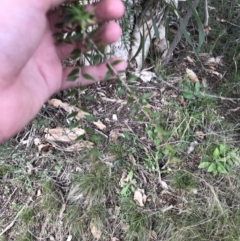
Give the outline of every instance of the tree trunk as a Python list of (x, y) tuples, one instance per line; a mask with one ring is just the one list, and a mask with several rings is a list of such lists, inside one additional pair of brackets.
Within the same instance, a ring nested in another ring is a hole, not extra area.
[[(121, 38), (118, 42), (111, 45), (106, 48), (105, 53), (111, 56), (118, 56), (124, 59), (129, 62), (130, 69), (135, 71), (139, 71), (144, 68), (145, 61), (148, 56), (151, 45), (154, 47), (154, 52), (157, 53), (158, 58), (162, 59), (166, 56), (168, 49), (169, 45), (166, 36), (165, 21), (168, 10), (168, 6), (170, 5), (177, 10), (178, 2), (180, 0), (123, 0), (125, 7), (125, 14), (122, 19), (118, 21), (122, 27), (123, 33)], [(83, 4), (94, 2), (96, 2), (99, 0), (84, 0), (79, 2)]]

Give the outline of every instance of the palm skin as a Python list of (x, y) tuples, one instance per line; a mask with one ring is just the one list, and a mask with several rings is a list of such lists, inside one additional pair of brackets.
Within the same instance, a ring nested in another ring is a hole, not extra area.
[[(71, 45), (64, 45), (56, 46), (54, 43), (53, 33), (57, 30), (54, 27), (59, 20), (59, 11), (53, 11), (49, 12), (50, 7), (54, 7), (63, 2), (63, 0), (14, 0), (10, 1), (2, 1), (0, 4), (0, 75), (0, 143), (8, 139), (24, 127), (38, 112), (45, 101), (53, 94), (60, 90), (90, 83), (81, 75), (77, 80), (73, 82), (66, 81), (68, 75), (73, 68), (62, 68), (61, 61), (69, 56), (71, 52), (79, 43)], [(120, 0), (103, 0), (94, 6), (94, 15), (97, 22), (103, 22), (115, 19), (121, 17), (124, 11), (124, 8)], [(118, 40), (121, 34), (121, 29), (115, 22), (110, 22), (103, 26), (97, 34), (96, 39), (101, 39), (101, 44), (107, 45)], [(107, 72), (106, 64), (102, 64), (97, 66), (86, 66), (81, 69), (81, 74), (86, 73), (94, 77), (96, 81), (102, 80)], [(126, 67), (126, 63), (122, 62), (114, 67), (116, 71), (123, 71)], [(93, 9), (90, 4), (86, 9)]]

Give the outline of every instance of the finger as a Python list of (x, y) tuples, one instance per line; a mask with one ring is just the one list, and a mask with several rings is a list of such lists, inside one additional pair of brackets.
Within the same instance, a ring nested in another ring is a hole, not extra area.
[(121, 18), (123, 16), (124, 12), (124, 6), (121, 0), (103, 0), (101, 1), (100, 1), (91, 5), (88, 5), (86, 9), (89, 11), (93, 11), (94, 13), (95, 19), (96, 17), (97, 22), (103, 22)]
[[(106, 46), (115, 42), (118, 41), (121, 35), (121, 30), (120, 26), (116, 23), (114, 22), (110, 22), (110, 23), (103, 25), (96, 33), (91, 39), (92, 42), (96, 43), (96, 47)], [(80, 49), (83, 53), (88, 51), (91, 50), (86, 47), (88, 46), (83, 46), (82, 42), (73, 42), (72, 44), (68, 44), (64, 43), (58, 46), (57, 47), (57, 51), (60, 59), (63, 60), (69, 57), (72, 51), (77, 48)], [(89, 43), (89, 40), (86, 41)]]
[[(112, 20), (121, 18), (124, 13), (124, 7), (123, 3), (119, 0), (103, 0), (96, 3), (87, 5), (86, 7), (86, 11), (93, 13), (95, 19), (95, 23), (101, 23)], [(52, 11), (48, 13), (48, 17), (51, 28), (53, 32), (55, 32), (60, 31), (58, 30), (60, 29), (56, 28), (56, 24), (61, 22), (62, 18), (63, 11), (61, 8), (54, 11)]]
[[(104, 80), (109, 70), (106, 65), (106, 63), (100, 63), (102, 64), (91, 66), (86, 66), (81, 68), (80, 71), (78, 79), (74, 81), (67, 81), (68, 76), (74, 68), (68, 68), (64, 69), (63, 74), (63, 80), (61, 90), (91, 84)], [(109, 60), (108, 61), (116, 72), (120, 72), (123, 71), (127, 68), (127, 63), (121, 59), (117, 58), (113, 58)], [(95, 80), (90, 80), (84, 77), (85, 74), (92, 77)], [(116, 65), (113, 65), (115, 61), (117, 61), (120, 60), (122, 61)], [(113, 74), (112, 77), (115, 77), (115, 74)]]
[(47, 10), (50, 10), (48, 9), (56, 7), (65, 2), (71, 2), (68, 0), (48, 0), (49, 6)]

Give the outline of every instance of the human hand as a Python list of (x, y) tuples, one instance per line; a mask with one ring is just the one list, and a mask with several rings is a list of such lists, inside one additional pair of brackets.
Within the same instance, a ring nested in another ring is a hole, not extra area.
[[(55, 7), (64, 2), (64, 0), (14, 0), (10, 1), (1, 1), (0, 6), (0, 90), (0, 144), (18, 132), (36, 115), (46, 100), (53, 94), (64, 89), (88, 84), (90, 82), (80, 75), (76, 81), (72, 82), (67, 81), (67, 77), (73, 68), (62, 68), (61, 61), (67, 58), (70, 54), (80, 43), (75, 43), (71, 45), (67, 44), (56, 46), (53, 34), (56, 30), (55, 25), (59, 20), (59, 10), (49, 12), (49, 9)], [(89, 10), (94, 10), (94, 17), (99, 23), (119, 18), (124, 14), (124, 6), (120, 0), (102, 0), (93, 7), (91, 4), (85, 7)], [(101, 44), (107, 45), (117, 41), (121, 34), (121, 28), (114, 22), (109, 22), (101, 27), (100, 31), (96, 34), (95, 38), (101, 40)], [(103, 80), (108, 70), (105, 63), (95, 66), (86, 66), (81, 68), (81, 74), (87, 74), (93, 77), (97, 81)], [(113, 65), (116, 71), (124, 71), (126, 67), (126, 62), (121, 62), (117, 65)]]

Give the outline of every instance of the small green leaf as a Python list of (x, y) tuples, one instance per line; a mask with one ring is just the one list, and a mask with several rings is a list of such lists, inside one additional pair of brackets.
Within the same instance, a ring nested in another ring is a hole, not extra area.
[(159, 139), (154, 139), (154, 144), (155, 146), (159, 146), (161, 142), (161, 139), (157, 138)]
[(89, 139), (93, 142), (97, 142), (102, 141), (102, 136), (98, 135), (93, 135), (89, 136)]
[(96, 117), (95, 117), (92, 115), (86, 115), (85, 118), (87, 121), (96, 121)]
[(232, 166), (233, 164), (232, 160), (230, 158), (227, 163), (230, 165), (228, 166)]
[(129, 104), (133, 103), (134, 99), (133, 97), (129, 97), (127, 100), (127, 104)]
[(227, 159), (225, 157), (223, 158), (219, 158), (217, 159), (221, 162), (224, 162), (225, 163)]
[(214, 153), (213, 151), (213, 156), (215, 160), (219, 158), (220, 154), (220, 152), (218, 148), (215, 148)]
[(130, 136), (129, 132), (125, 131), (124, 130), (123, 135), (127, 140), (130, 140)]
[(224, 154), (226, 150), (226, 146), (225, 146), (221, 144), (220, 143), (219, 148), (220, 154)]
[(70, 129), (72, 129), (78, 127), (80, 125), (80, 121), (75, 121), (71, 123), (70, 124)]
[(78, 112), (77, 111), (73, 112), (66, 117), (70, 119), (71, 118), (75, 118), (78, 114)]
[(152, 93), (145, 93), (139, 96), (141, 97), (138, 97), (142, 100), (144, 100), (150, 98), (152, 95)]
[(121, 195), (125, 197), (127, 196), (128, 188), (129, 190), (129, 185), (126, 185), (121, 191)]
[(130, 182), (135, 185), (136, 183), (137, 185), (137, 183), (136, 179), (134, 179)]
[(199, 94), (201, 86), (199, 82), (198, 81), (195, 85), (195, 93), (198, 94)]
[(132, 185), (131, 187), (131, 190), (134, 194), (135, 190), (135, 189)]
[(193, 93), (194, 92), (188, 91), (184, 91), (183, 94), (184, 98), (189, 99), (194, 99), (195, 97)]
[(83, 97), (85, 99), (89, 101), (91, 101), (95, 100), (95, 97), (91, 95), (84, 94)]
[(93, 81), (95, 81), (95, 79), (91, 76), (90, 75), (85, 73), (84, 75), (83, 73), (83, 77), (88, 80)]
[(128, 83), (132, 83), (136, 82), (137, 78), (136, 76), (132, 76), (130, 77), (125, 81)]
[(72, 35), (68, 38), (72, 41), (78, 41), (82, 39), (84, 35), (82, 34), (84, 33), (78, 33), (73, 35)]
[(108, 70), (104, 78), (104, 81), (109, 80), (107, 79), (111, 79), (110, 78), (113, 74), (111, 69), (109, 70)]
[(78, 102), (78, 100), (73, 100), (68, 104), (71, 106), (76, 106)]
[(79, 70), (80, 69), (76, 68), (72, 70), (68, 76), (67, 80), (70, 81), (74, 81), (78, 78)]
[(79, 92), (75, 89), (74, 89), (69, 92), (68, 93), (66, 96), (67, 97), (71, 97), (77, 94)]
[(123, 96), (126, 92), (125, 87), (119, 87), (118, 90), (118, 95), (119, 97)]
[(152, 130), (148, 130), (146, 131), (149, 137), (153, 137), (153, 131)]
[(212, 163), (208, 162), (201, 162), (198, 167), (200, 169), (210, 167), (208, 166)]
[(207, 172), (213, 172), (217, 170), (217, 166), (216, 163), (212, 163), (208, 168)]
[(117, 65), (122, 62), (124, 61), (121, 60), (116, 60), (112, 62), (111, 65), (113, 66)]
[(130, 171), (128, 174), (129, 179), (132, 180), (133, 179), (133, 175), (134, 175), (133, 171)]
[(84, 136), (79, 136), (75, 139), (75, 143), (76, 142), (82, 141), (83, 137)]
[(227, 171), (223, 165), (219, 163), (217, 166), (217, 171), (223, 174), (226, 174), (227, 172)]
[(76, 68), (72, 70), (68, 76), (70, 77), (71, 76), (75, 75), (79, 73), (79, 68)]
[(71, 52), (70, 57), (72, 59), (76, 59), (80, 56), (81, 52), (81, 50), (79, 49), (75, 49)]
[(77, 75), (76, 75), (72, 76), (71, 76), (67, 78), (67, 81), (74, 81), (79, 78), (78, 77)]
[(138, 113), (139, 108), (138, 104), (137, 106), (136, 104), (131, 111), (130, 115), (132, 116), (136, 115), (137, 111)]
[(135, 95), (135, 91), (139, 88), (136, 86), (131, 86), (129, 87), (131, 91), (132, 96), (133, 95)]
[(174, 156), (174, 157), (171, 158), (169, 162), (170, 163), (180, 163), (183, 161), (179, 158)]

